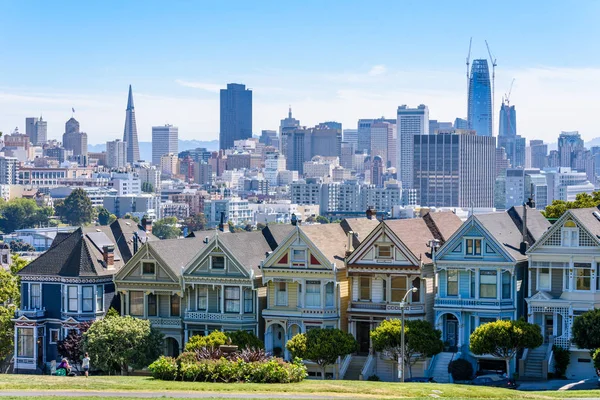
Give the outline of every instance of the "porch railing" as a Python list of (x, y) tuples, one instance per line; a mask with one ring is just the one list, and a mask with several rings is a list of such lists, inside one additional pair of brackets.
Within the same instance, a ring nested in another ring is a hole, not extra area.
[(352, 358), (352, 354), (347, 354), (344, 358), (340, 365), (339, 374), (338, 380), (339, 379), (343, 379), (351, 362)]
[(459, 307), (514, 307), (514, 301), (510, 299), (499, 300), (495, 299), (474, 299), (452, 298), (436, 298), (434, 304), (436, 306)]
[(200, 311), (185, 311), (185, 320), (196, 320), (219, 321), (253, 321), (257, 318), (255, 314), (242, 314), (234, 313), (236, 314), (220, 313), (215, 313)]
[(148, 318), (148, 319), (153, 326), (164, 327), (169, 327), (178, 328), (182, 326), (182, 323), (180, 318), (176, 317), (177, 318)]
[(45, 308), (41, 308), (43, 309), (26, 310), (28, 309), (18, 309), (16, 312), (16, 316), (19, 317), (24, 316), (28, 318), (40, 318), (45, 316), (45, 312), (46, 312)]
[[(354, 301), (350, 303), (349, 310), (372, 310), (386, 312), (397, 313), (401, 313), (401, 308), (400, 304), (390, 303), (382, 303), (360, 302)], [(405, 313), (423, 312), (425, 308), (423, 304), (419, 303), (414, 304), (407, 304), (405, 307)]]
[(372, 374), (373, 376), (374, 367), (376, 364), (376, 357), (375, 353), (370, 353), (361, 371), (359, 379), (362, 380), (367, 380)]

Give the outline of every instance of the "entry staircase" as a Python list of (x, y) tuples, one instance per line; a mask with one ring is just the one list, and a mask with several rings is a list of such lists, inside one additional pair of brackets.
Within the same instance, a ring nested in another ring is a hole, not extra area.
[(430, 375), (436, 382), (443, 383), (450, 383), (450, 375), (448, 371), (448, 364), (452, 361), (456, 354), (451, 352), (441, 352), (435, 356), (434, 365), (431, 371)]
[(366, 360), (367, 360), (367, 356), (363, 356), (353, 355), (351, 359), (350, 363), (343, 377), (344, 380), (359, 380), (361, 373), (363, 367)]
[[(543, 380), (547, 379), (547, 364), (546, 360), (548, 349), (549, 344), (544, 344), (544, 345), (529, 351), (524, 361), (524, 370), (522, 374), (522, 378), (527, 379), (536, 379), (534, 380), (543, 379)], [(546, 376), (544, 376), (544, 368), (546, 371)]]

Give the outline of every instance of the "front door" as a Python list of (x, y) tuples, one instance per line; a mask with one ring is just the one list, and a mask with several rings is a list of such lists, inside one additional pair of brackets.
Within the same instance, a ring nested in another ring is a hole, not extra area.
[(457, 331), (458, 321), (455, 319), (448, 319), (446, 322), (446, 338), (445, 338), (447, 343), (450, 348), (454, 348), (457, 344)]
[(553, 315), (544, 315), (544, 339), (545, 343), (549, 343), (551, 337), (554, 333), (553, 327), (554, 325), (554, 320)]
[(357, 340), (359, 344), (359, 354), (365, 355), (369, 353), (370, 345), (370, 322), (357, 322)]

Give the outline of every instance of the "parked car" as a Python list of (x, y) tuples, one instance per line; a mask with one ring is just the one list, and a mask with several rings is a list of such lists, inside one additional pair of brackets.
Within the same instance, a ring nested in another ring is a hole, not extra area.
[(411, 377), (413, 378), (406, 379), (405, 382), (409, 382), (428, 383), (436, 383), (436, 382), (433, 377)]
[(516, 389), (518, 385), (514, 381), (509, 379), (505, 375), (492, 374), (487, 375), (482, 375), (475, 378), (470, 382), (474, 385), (488, 386), (499, 387), (511, 389)]

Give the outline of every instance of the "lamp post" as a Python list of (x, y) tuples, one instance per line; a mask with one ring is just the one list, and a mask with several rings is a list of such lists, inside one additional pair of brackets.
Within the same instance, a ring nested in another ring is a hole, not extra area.
[(413, 287), (405, 294), (400, 305), (401, 309), (401, 362), (400, 366), (401, 376), (401, 383), (405, 382), (405, 367), (404, 369), (405, 361), (405, 310), (406, 300), (409, 294), (414, 293), (418, 291), (418, 287)]

